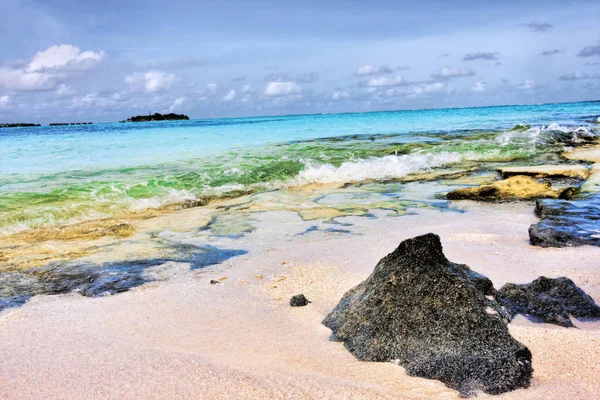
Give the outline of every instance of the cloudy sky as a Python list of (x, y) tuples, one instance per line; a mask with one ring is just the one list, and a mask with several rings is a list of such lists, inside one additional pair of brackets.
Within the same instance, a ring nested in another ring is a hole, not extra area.
[(112, 121), (150, 112), (181, 112), (196, 118), (451, 107), (552, 102), (600, 99), (600, 4), (596, 1), (509, 1), (375, 0), (368, 2), (308, 0), (301, 1), (261, 0), (114, 0), (92, 1), (70, 0), (0, 0), (0, 122)]

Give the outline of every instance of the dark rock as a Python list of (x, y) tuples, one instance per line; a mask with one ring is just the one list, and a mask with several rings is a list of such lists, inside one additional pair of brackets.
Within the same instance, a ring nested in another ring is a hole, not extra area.
[(519, 285), (510, 283), (503, 286), (497, 293), (497, 299), (508, 311), (512, 317), (518, 314), (528, 315), (540, 318), (545, 322), (567, 327), (574, 327), (570, 319), (570, 315), (580, 318), (600, 318), (600, 308), (595, 303), (593, 299), (588, 295), (571, 280), (565, 277), (553, 279), (541, 277), (528, 284)]
[(291, 296), (290, 302), (290, 306), (295, 307), (302, 307), (307, 305), (311, 302), (302, 294), (300, 294), (292, 297)]
[(600, 195), (593, 195), (589, 197), (572, 200), (537, 200), (535, 211), (542, 221), (529, 227), (529, 233), (531, 244), (543, 247), (560, 247), (590, 245), (600, 246), (600, 202)]
[(564, 200), (570, 200), (574, 198), (580, 194), (581, 190), (579, 187), (568, 187), (561, 192), (559, 196), (559, 199)]
[(440, 238), (432, 233), (403, 241), (396, 250), (382, 259), (368, 279), (346, 293), (332, 313), (324, 319), (323, 324), (332, 329), (334, 341), (343, 341), (346, 348), (360, 360), (373, 361), (395, 361), (405, 368), (409, 375), (439, 380), (464, 395), (474, 395), (478, 389), (491, 394), (498, 394), (529, 385), (532, 373), (531, 352), (512, 337), (508, 331), (501, 307), (493, 298), (495, 291), (490, 280), (471, 270), (466, 265), (451, 263), (443, 254)]
[(210, 280), (210, 284), (213, 285), (220, 284), (220, 282), (216, 280)]

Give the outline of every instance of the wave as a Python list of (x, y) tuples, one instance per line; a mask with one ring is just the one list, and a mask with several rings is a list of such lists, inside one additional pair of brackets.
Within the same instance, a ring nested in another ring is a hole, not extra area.
[(553, 123), (547, 126), (535, 127), (520, 124), (507, 131), (475, 131), (443, 132), (417, 136), (425, 139), (412, 141), (401, 135), (356, 135), (334, 140), (324, 139), (264, 146), (259, 150), (227, 153), (213, 159), (202, 159), (184, 164), (160, 165), (101, 171), (68, 171), (50, 176), (30, 177), (5, 177), (0, 186), (5, 192), (0, 194), (0, 234), (47, 226), (64, 225), (110, 217), (118, 217), (151, 209), (174, 208), (204, 204), (207, 200), (240, 195), (259, 191), (311, 184), (338, 184), (371, 181), (385, 181), (401, 179), (409, 175), (467, 162), (503, 162), (519, 159), (525, 159), (550, 151), (556, 151), (599, 137), (599, 128), (582, 126), (568, 127)]
[(455, 152), (444, 152), (440, 153), (422, 153), (398, 156), (387, 156), (379, 158), (344, 162), (338, 167), (328, 164), (317, 166), (307, 165), (307, 168), (300, 172), (290, 183), (294, 185), (301, 185), (315, 183), (341, 183), (358, 182), (372, 180), (390, 180), (403, 178), (410, 174), (429, 171), (437, 167), (441, 167), (460, 162), (464, 156)]
[(501, 134), (496, 138), (496, 142), (501, 145), (511, 144), (522, 144), (547, 145), (561, 143), (565, 144), (582, 143), (594, 139), (600, 135), (596, 127), (578, 126), (562, 126), (557, 123), (553, 123), (547, 126), (531, 127), (528, 125), (517, 125), (510, 130)]

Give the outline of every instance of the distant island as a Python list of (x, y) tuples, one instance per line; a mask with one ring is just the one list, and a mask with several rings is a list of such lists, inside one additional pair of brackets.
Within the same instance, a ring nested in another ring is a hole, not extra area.
[(6, 128), (25, 127), (39, 127), (40, 125), (41, 124), (27, 123), (1, 123), (0, 126), (0, 128)]
[(188, 116), (181, 114), (173, 114), (175, 113), (164, 114), (156, 113), (151, 115), (135, 116), (128, 119), (120, 122), (146, 122), (155, 121), (176, 120), (189, 120)]
[(60, 126), (77, 125), (88, 125), (93, 123), (91, 122), (61, 122), (57, 123), (50, 123), (49, 126)]

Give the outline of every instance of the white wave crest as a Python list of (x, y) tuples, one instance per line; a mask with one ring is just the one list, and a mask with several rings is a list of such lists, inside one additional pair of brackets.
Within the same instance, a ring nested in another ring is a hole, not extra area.
[(413, 173), (428, 171), (434, 168), (460, 162), (463, 157), (457, 152), (442, 152), (440, 153), (420, 153), (398, 156), (390, 156), (345, 162), (338, 167), (328, 164), (317, 166), (309, 165), (291, 181), (291, 185), (297, 186), (313, 183), (339, 183), (356, 182), (372, 180), (386, 180), (402, 178)]
[(575, 142), (582, 141), (593, 138), (597, 136), (595, 129), (583, 126), (574, 127), (562, 126), (557, 123), (553, 123), (547, 126), (533, 127), (524, 131), (508, 131), (503, 133), (496, 138), (496, 142), (501, 145), (514, 144), (543, 144), (546, 142), (546, 138), (553, 133), (558, 132), (569, 134), (573, 134), (571, 139)]
[(157, 209), (167, 205), (176, 204), (180, 204), (189, 201), (197, 200), (197, 196), (189, 190), (180, 190), (170, 189), (166, 195), (159, 197), (155, 197), (136, 199), (128, 198), (129, 205), (129, 209), (134, 212), (137, 212), (149, 209)]

